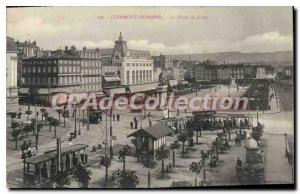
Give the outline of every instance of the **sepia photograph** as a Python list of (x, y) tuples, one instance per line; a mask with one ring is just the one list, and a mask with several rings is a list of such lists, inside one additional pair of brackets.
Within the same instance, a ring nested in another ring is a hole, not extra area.
[(273, 189), (278, 188), (295, 189), (295, 125), (295, 83), (294, 20), (295, 11), (293, 6), (171, 6), (42, 6), (6, 6), (6, 188), (11, 189), (111, 189), (233, 189)]

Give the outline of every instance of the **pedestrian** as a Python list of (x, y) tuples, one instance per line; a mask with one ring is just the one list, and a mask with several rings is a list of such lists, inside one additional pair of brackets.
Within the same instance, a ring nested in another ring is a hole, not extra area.
[(36, 113), (38, 119), (39, 114), (38, 110)]
[(235, 140), (235, 144), (237, 147), (238, 143), (238, 137), (236, 137)]
[(32, 157), (32, 153), (30, 147), (27, 152), (27, 158), (31, 158)]
[(135, 124), (135, 129), (137, 129), (138, 125), (138, 121), (136, 121)]
[(137, 120), (135, 116), (134, 118), (134, 122), (138, 121)]
[(149, 111), (148, 113), (148, 117), (152, 116), (151, 115)]
[(115, 114), (113, 114), (113, 121), (115, 121)]
[(133, 121), (131, 121), (130, 124), (131, 129), (133, 129)]
[(121, 115), (117, 114), (117, 119), (118, 123), (120, 120), (120, 116)]
[(26, 159), (26, 152), (24, 151), (22, 151), (22, 153), (21, 157), (23, 160)]

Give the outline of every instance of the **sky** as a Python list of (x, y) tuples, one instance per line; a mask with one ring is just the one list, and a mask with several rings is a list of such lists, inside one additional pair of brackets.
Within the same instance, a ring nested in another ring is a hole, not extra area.
[[(84, 46), (88, 47), (111, 48), (121, 32), (130, 49), (149, 50), (152, 55), (163, 54), (181, 54), (204, 53), (235, 51), (246, 52), (259, 52), (292, 51), (293, 47), (293, 11), (292, 7), (27, 7), (23, 8), (7, 8), (7, 35), (20, 41), (28, 40), (37, 41), (38, 46), (44, 49), (54, 49), (63, 48), (67, 45), (74, 45), (80, 49)], [(128, 19), (122, 17), (132, 17)]]

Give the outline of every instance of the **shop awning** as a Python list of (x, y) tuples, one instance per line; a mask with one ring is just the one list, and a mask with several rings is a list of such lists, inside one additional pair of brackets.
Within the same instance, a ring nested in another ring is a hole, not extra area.
[(149, 83), (143, 84), (133, 85), (129, 86), (130, 91), (131, 93), (135, 93), (147, 91), (152, 90), (156, 90), (156, 88), (158, 84), (159, 83), (155, 82), (153, 83)]
[(19, 88), (18, 92), (22, 94), (27, 94), (29, 90), (29, 88)]
[(109, 94), (112, 95), (118, 94), (122, 94), (126, 93), (125, 88), (123, 87), (119, 87), (121, 88), (113, 88), (109, 89)]
[(104, 80), (107, 82), (120, 81), (120, 78), (117, 76), (104, 76)]

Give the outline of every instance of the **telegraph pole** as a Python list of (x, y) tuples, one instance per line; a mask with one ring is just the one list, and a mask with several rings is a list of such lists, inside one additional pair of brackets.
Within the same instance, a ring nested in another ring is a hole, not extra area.
[(35, 101), (35, 128), (36, 132), (35, 136), (36, 146), (36, 151), (38, 151), (38, 141), (39, 131), (37, 125), (38, 127), (37, 122), (38, 122), (37, 113), (37, 109), (36, 100), (36, 96), (34, 97)]
[(105, 132), (105, 156), (107, 156), (108, 142), (108, 124), (107, 120), (108, 122), (107, 118), (107, 114), (109, 113), (104, 114), (106, 115), (106, 119)]
[(112, 106), (110, 109), (110, 158), (113, 159), (113, 138), (112, 140), (113, 134), (113, 128), (112, 124), (113, 126), (112, 115)]
[(80, 124), (80, 103), (78, 106), (78, 112), (79, 116), (77, 117), (79, 117), (78, 128), (78, 135), (81, 135)]
[(61, 171), (61, 139), (59, 138), (57, 138), (57, 170), (56, 168), (57, 172), (57, 173)]
[(75, 124), (74, 134), (75, 138), (77, 134), (76, 126), (76, 105), (74, 105), (73, 114), (75, 114), (74, 117), (75, 115)]
[(90, 111), (88, 106), (87, 111), (87, 130), (89, 130), (89, 111)]

